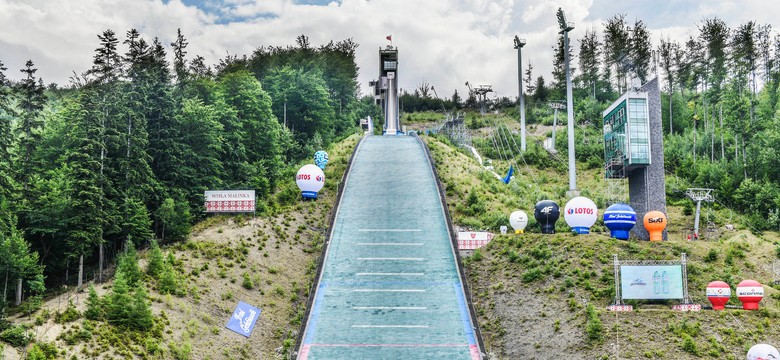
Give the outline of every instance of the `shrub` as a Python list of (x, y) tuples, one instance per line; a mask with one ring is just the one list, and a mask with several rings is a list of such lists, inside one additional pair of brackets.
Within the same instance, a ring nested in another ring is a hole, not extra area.
[(535, 281), (541, 278), (542, 276), (542, 272), (537, 268), (533, 268), (523, 272), (523, 273), (521, 277), (522, 281), (528, 283)]
[(22, 326), (11, 326), (11, 327), (0, 333), (0, 340), (1, 340), (13, 346), (18, 347), (22, 347), (27, 345), (32, 339), (32, 335), (28, 334), (26, 328)]
[(250, 290), (253, 289), (254, 285), (249, 273), (244, 273), (243, 277), (242, 286), (245, 288)]
[(602, 340), (603, 336), (603, 326), (601, 321), (595, 308), (592, 304), (588, 304), (586, 308), (586, 319), (587, 317), (586, 331), (588, 338), (588, 342), (597, 342)]
[(105, 315), (105, 306), (104, 302), (97, 293), (93, 285), (90, 283), (88, 291), (88, 296), (86, 300), (86, 309), (84, 313), (84, 317), (91, 320), (100, 320), (104, 319)]
[(691, 336), (684, 332), (682, 336), (683, 340), (682, 349), (687, 352), (694, 355), (698, 355), (698, 350), (696, 344)]
[(150, 247), (149, 258), (147, 268), (147, 274), (153, 277), (157, 278), (163, 271), (164, 259), (162, 252), (157, 241), (152, 239)]
[(75, 306), (71, 300), (68, 305), (64, 312), (60, 313), (58, 311), (55, 315), (55, 322), (59, 324), (68, 323), (66, 322), (71, 322), (80, 318), (81, 314), (78, 310), (76, 310)]

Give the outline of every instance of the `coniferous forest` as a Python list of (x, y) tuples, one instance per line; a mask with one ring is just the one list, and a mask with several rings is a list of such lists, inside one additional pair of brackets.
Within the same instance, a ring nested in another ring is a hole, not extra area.
[(26, 62), (21, 81), (11, 82), (6, 75), (9, 70), (0, 63), (0, 261), (4, 279), (4, 300), (10, 300), (15, 290), (39, 297), (45, 283), (77, 283), (80, 288), (83, 280), (103, 280), (103, 269), (129, 245), (146, 248), (154, 238), (164, 243), (185, 239), (193, 222), (203, 218), (203, 191), (211, 189), (256, 189), (259, 212), (272, 211), (282, 200), (270, 197), (282, 179), (293, 179), (296, 163), (355, 130), (360, 117), (374, 110), (373, 100), (359, 101), (355, 57), (356, 43), (349, 39), (312, 47), (305, 35), (298, 36), (295, 47), (261, 47), (249, 56), (229, 55), (212, 67), (199, 56), (187, 56), (188, 41), (180, 32), (169, 48), (150, 35), (131, 29), (122, 36), (108, 29), (97, 36), (92, 66), (84, 74), (74, 74), (68, 85), (47, 85), (37, 76), (34, 61)]

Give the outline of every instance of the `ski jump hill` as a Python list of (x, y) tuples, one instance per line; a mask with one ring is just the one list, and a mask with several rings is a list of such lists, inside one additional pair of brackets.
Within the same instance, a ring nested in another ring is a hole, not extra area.
[(426, 146), (417, 136), (365, 136), (356, 148), (345, 175), (317, 279), (294, 358), (301, 360), (328, 359), (462, 359), (475, 360), (483, 358), (483, 348), (453, 238), (452, 228), (438, 179)]

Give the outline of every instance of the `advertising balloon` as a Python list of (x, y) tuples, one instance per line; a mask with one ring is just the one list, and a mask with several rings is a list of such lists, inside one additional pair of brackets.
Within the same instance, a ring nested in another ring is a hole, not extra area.
[(327, 152), (321, 150), (314, 153), (314, 160), (316, 167), (317, 165), (320, 169), (324, 170), (329, 160), (329, 158)]
[(667, 220), (666, 216), (663, 212), (657, 211), (651, 211), (646, 213), (644, 217), (644, 225), (649, 234), (650, 240), (652, 242), (658, 242), (663, 241), (663, 232), (667, 224)]
[(742, 302), (744, 310), (759, 310), (759, 302), (763, 299), (764, 293), (763, 285), (754, 280), (744, 280), (737, 285), (736, 292), (738, 299)]
[(780, 359), (780, 354), (776, 348), (770, 345), (766, 344), (756, 344), (750, 348), (747, 354), (747, 360), (759, 360)]
[(726, 304), (729, 300), (731, 295), (731, 290), (730, 286), (726, 283), (722, 281), (713, 281), (708, 284), (706, 288), (706, 296), (713, 306), (713, 310), (724, 310)]
[(325, 178), (323, 171), (318, 167), (311, 164), (306, 164), (296, 173), (296, 182), (299, 188), (302, 192), (302, 196), (307, 199), (316, 199), (318, 191), (324, 186)]
[(560, 216), (560, 209), (558, 204), (551, 200), (542, 200), (535, 205), (534, 212), (535, 218), (540, 225), (543, 234), (555, 234), (555, 224)]
[(528, 223), (528, 218), (527, 214), (523, 211), (518, 210), (511, 213), (509, 218), (510, 226), (515, 230), (515, 234), (522, 234)]
[(617, 203), (610, 206), (604, 211), (603, 217), (605, 226), (610, 230), (610, 236), (622, 240), (628, 240), (629, 236), (629, 232), (635, 225), (637, 221), (636, 213), (632, 207), (626, 204)]
[(566, 222), (572, 229), (572, 231), (578, 234), (589, 234), (589, 230), (597, 220), (597, 212), (598, 210), (596, 204), (588, 198), (580, 196), (572, 199), (567, 202), (564, 208), (564, 218)]

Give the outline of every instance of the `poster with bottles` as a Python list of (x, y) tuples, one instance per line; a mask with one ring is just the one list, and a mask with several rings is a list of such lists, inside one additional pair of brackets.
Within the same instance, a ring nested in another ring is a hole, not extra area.
[(683, 299), (683, 293), (682, 270), (682, 265), (620, 265), (621, 291), (622, 299), (641, 299), (645, 300), (658, 299)]

